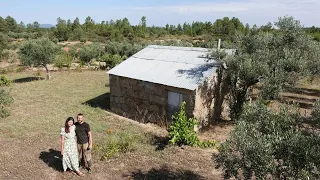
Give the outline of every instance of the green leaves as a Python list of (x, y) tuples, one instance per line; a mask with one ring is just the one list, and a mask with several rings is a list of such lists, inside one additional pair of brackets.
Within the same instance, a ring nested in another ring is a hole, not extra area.
[(7, 108), (7, 106), (8, 106), (13, 102), (13, 98), (11, 97), (10, 92), (8, 89), (3, 88), (5, 85), (6, 87), (10, 86), (11, 82), (11, 81), (6, 78), (5, 76), (1, 76), (0, 79), (0, 112), (0, 119), (3, 118), (7, 117), (11, 114), (10, 113)]
[(186, 102), (182, 102), (181, 108), (179, 112), (172, 116), (173, 121), (173, 125), (170, 126), (169, 131), (169, 140), (170, 144), (177, 145), (182, 145), (197, 146), (206, 148), (209, 147), (214, 147), (216, 143), (215, 141), (209, 141), (201, 142), (198, 137), (195, 131), (194, 130), (195, 125), (197, 125), (197, 122), (195, 118), (187, 118), (186, 112), (185, 110)]
[(60, 69), (64, 68), (62, 67), (67, 67), (68, 69), (70, 68), (72, 63), (72, 58), (73, 60), (72, 56), (64, 52), (64, 53), (59, 54), (55, 56), (54, 61), (54, 65)]
[(11, 82), (8, 78), (7, 80), (7, 77), (3, 75), (1, 75), (0, 78), (0, 87), (3, 86), (10, 86)]
[(43, 37), (38, 39), (32, 40), (26, 40), (21, 46), (19, 52), (22, 64), (27, 65), (34, 65), (36, 66), (41, 65), (45, 65), (53, 62), (53, 60), (55, 56), (58, 51), (58, 46), (48, 39), (48, 38)]
[(279, 29), (271, 31), (264, 29), (253, 29), (246, 34), (238, 33), (235, 34), (235, 41), (234, 48), (238, 51), (233, 55), (229, 55), (222, 59), (228, 68), (224, 72), (224, 79), (230, 86), (230, 91), (231, 99), (230, 106), (232, 119), (236, 119), (240, 116), (244, 103), (246, 102), (249, 88), (258, 83), (261, 87), (261, 92), (260, 97), (264, 99), (271, 100), (277, 98), (282, 89), (289, 85), (293, 85), (298, 79), (298, 77), (309, 72), (313, 74), (320, 72), (319, 53), (319, 46), (314, 43), (309, 35), (306, 34), (299, 22), (288, 16), (279, 19), (275, 24)]
[[(214, 159), (224, 169), (226, 177), (238, 177), (243, 176), (249, 180), (253, 175), (258, 179), (265, 179), (269, 174), (275, 179), (304, 179), (308, 178), (313, 179), (319, 179), (320, 158), (320, 137), (316, 132), (308, 131), (301, 127), (302, 118), (295, 108), (291, 107), (285, 107), (281, 108), (279, 113), (269, 109), (262, 103), (258, 102), (250, 106), (246, 106), (234, 130), (231, 134), (229, 139), (219, 147), (220, 154)], [(320, 105), (317, 105), (312, 114), (311, 119), (315, 119), (318, 114)], [(243, 173), (239, 173), (240, 168)]]
[(101, 160), (105, 160), (110, 158), (118, 154), (119, 153), (124, 153), (134, 151), (136, 150), (136, 145), (140, 140), (141, 142), (141, 137), (138, 135), (123, 133), (119, 133), (121, 134), (113, 134), (109, 135), (108, 139), (105, 144), (100, 145), (96, 145), (95, 144), (94, 149), (99, 151), (102, 152), (101, 156)]
[(84, 46), (80, 49), (78, 54), (79, 58), (83, 63), (88, 63), (86, 64), (90, 63), (93, 58), (97, 58), (98, 57), (103, 53), (103, 49), (99, 44), (95, 43), (91, 44), (87, 46)]
[(0, 60), (1, 62), (2, 55), (2, 51), (6, 48), (7, 44), (7, 36), (1, 33), (0, 34)]

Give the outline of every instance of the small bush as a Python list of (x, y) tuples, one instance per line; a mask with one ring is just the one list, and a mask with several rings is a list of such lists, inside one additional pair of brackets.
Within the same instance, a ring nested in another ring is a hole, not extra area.
[(7, 46), (7, 49), (11, 50), (15, 50), (19, 48), (19, 44), (17, 43), (11, 42), (13, 43), (9, 43)]
[(109, 137), (106, 143), (107, 144), (99, 145), (98, 145), (95, 147), (96, 149), (101, 151), (102, 153), (101, 160), (104, 160), (112, 157), (119, 153), (124, 153), (134, 151), (136, 150), (135, 144), (141, 140), (140, 136), (136, 135), (121, 133), (119, 134), (109, 135)]
[(11, 115), (9, 111), (3, 106), (0, 106), (0, 118), (5, 118), (10, 116)]
[(61, 53), (63, 54), (56, 55), (55, 59), (54, 60), (54, 65), (60, 69), (64, 68), (62, 67), (67, 67), (69, 69), (71, 67), (72, 61), (72, 56), (66, 53)]
[(13, 101), (13, 98), (11, 96), (9, 91), (4, 89), (0, 89), (0, 118), (5, 118), (9, 116), (10, 114), (11, 113), (7, 110), (6, 106), (10, 105)]
[(53, 42), (56, 44), (60, 41), (59, 40), (58, 38), (53, 38), (52, 41)]
[(80, 42), (85, 43), (87, 41), (86, 38), (80, 38)]
[(314, 105), (313, 110), (312, 110), (310, 119), (313, 123), (319, 127), (320, 127), (320, 100), (317, 100)]
[(206, 141), (204, 142), (200, 141), (195, 131), (194, 130), (195, 125), (197, 125), (197, 120), (194, 118), (188, 118), (186, 114), (185, 108), (186, 104), (187, 103), (183, 102), (180, 111), (178, 112), (172, 117), (173, 121), (173, 125), (170, 126), (169, 131), (169, 142), (174, 145), (187, 145), (191, 146), (208, 147), (214, 147), (216, 143), (215, 141)]
[(18, 58), (19, 58), (17, 53), (11, 50), (9, 50), (5, 49), (2, 53), (3, 60), (4, 59), (5, 59), (7, 63), (12, 63), (16, 62)]
[(121, 57), (120, 55), (116, 54), (115, 55), (109, 54), (105, 54), (101, 57), (101, 61), (103, 61), (107, 63), (107, 66), (112, 68), (119, 64), (123, 61), (123, 58), (127, 58), (125, 56)]
[(16, 72), (22, 72), (24, 69), (25, 68), (19, 67), (16, 69)]
[(3, 75), (1, 76), (0, 77), (0, 87), (3, 86), (10, 86), (11, 82), (8, 78), (7, 80), (7, 77)]

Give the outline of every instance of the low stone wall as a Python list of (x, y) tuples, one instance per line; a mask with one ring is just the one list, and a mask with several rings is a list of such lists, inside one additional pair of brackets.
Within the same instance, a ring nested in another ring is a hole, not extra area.
[(112, 111), (118, 114), (144, 123), (148, 122), (161, 123), (167, 123), (168, 118), (167, 111), (168, 95), (168, 91), (174, 92), (178, 93), (183, 94), (183, 99), (187, 104), (186, 110), (188, 115), (192, 115), (195, 103), (194, 104), (195, 96), (195, 92), (189, 90), (176, 88), (158, 84), (143, 81), (122, 77), (111, 75), (109, 75), (110, 85), (110, 103)]

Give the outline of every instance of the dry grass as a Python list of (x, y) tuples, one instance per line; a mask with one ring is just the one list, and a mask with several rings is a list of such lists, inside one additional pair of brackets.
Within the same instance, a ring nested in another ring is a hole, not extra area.
[(87, 71), (83, 72), (53, 72), (51, 81), (41, 80), (35, 80), (34, 75), (29, 72), (7, 74), (8, 78), (14, 81), (12, 88), (12, 94), (15, 100), (10, 109), (12, 116), (0, 121), (0, 164), (5, 165), (0, 167), (0, 179), (72, 179), (77, 177), (59, 172), (61, 165), (59, 158), (59, 131), (68, 115), (75, 117), (78, 112), (83, 113), (92, 130), (95, 144), (103, 144), (108, 137), (110, 130), (114, 133), (124, 133), (141, 136), (139, 144), (135, 151), (117, 155), (105, 161), (100, 161), (100, 155), (98, 151), (93, 150), (94, 164), (94, 173), (82, 179), (221, 179), (221, 171), (215, 169), (211, 159), (213, 150), (185, 147), (174, 147), (166, 145), (166, 131), (150, 124), (141, 124), (113, 114), (102, 108), (89, 106), (86, 102), (96, 101), (103, 102), (105, 95), (109, 92), (107, 74), (102, 71)]
[(297, 86), (297, 87), (301, 88), (305, 88), (310, 89), (320, 90), (320, 77), (310, 78), (312, 77), (305, 77), (307, 78), (302, 78), (302, 79), (298, 81)]

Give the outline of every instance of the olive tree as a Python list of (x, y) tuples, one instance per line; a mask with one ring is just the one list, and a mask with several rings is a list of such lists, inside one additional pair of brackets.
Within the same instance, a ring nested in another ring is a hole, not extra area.
[(100, 57), (103, 52), (103, 48), (98, 44), (94, 43), (87, 46), (83, 46), (80, 50), (79, 49), (78, 56), (81, 61), (89, 66), (92, 59)]
[(267, 177), (274, 179), (320, 179), (320, 154), (319, 117), (320, 106), (318, 101), (309, 119), (313, 122), (307, 125), (306, 118), (302, 118), (295, 107), (282, 107), (279, 113), (270, 109), (262, 103), (258, 102), (244, 107), (244, 112), (240, 117), (235, 128), (231, 133), (228, 140), (219, 146), (219, 154), (214, 155), (214, 160), (224, 170), (225, 178), (235, 177), (241, 179), (250, 179), (254, 176), (258, 179), (267, 179)]
[(53, 63), (54, 58), (59, 49), (58, 46), (48, 39), (49, 38), (41, 37), (43, 38), (27, 40), (23, 43), (20, 48), (19, 53), (22, 64), (31, 66), (31, 65), (35, 66), (39, 66), (39, 65), (43, 66), (46, 70), (47, 75), (47, 79), (50, 79), (50, 73), (47, 66), (48, 64)]
[[(259, 83), (262, 87), (260, 97), (264, 99), (275, 99), (285, 86), (294, 84), (298, 77), (306, 72), (308, 62), (316, 61), (319, 53), (315, 47), (311, 37), (305, 33), (299, 22), (290, 17), (278, 18), (280, 20), (274, 24), (279, 28), (271, 32), (260, 31), (257, 29), (252, 29), (251, 32), (246, 35), (238, 32), (235, 36), (235, 45), (236, 53), (227, 56), (221, 59), (227, 66), (223, 73), (224, 84), (225, 83), (229, 85), (230, 93), (230, 100), (231, 118), (236, 119), (240, 116), (243, 105), (246, 101), (250, 88)], [(216, 56), (217, 52), (212, 55)]]
[(264, 179), (268, 178), (279, 179), (320, 179), (320, 157), (319, 118), (320, 106), (318, 101), (310, 117), (301, 117), (299, 110), (295, 107), (289, 107), (282, 108), (278, 111), (273, 111), (265, 105), (265, 101), (258, 101), (252, 104), (246, 104), (246, 98), (249, 88), (257, 84), (261, 86), (261, 92), (260, 96), (262, 100), (276, 98), (278, 93), (285, 87), (295, 83), (298, 78), (305, 75), (309, 70), (310, 64), (318, 62), (319, 52), (315, 43), (303, 30), (299, 22), (290, 17), (278, 18), (280, 20), (274, 24), (279, 28), (269, 32), (262, 32), (256, 29), (252, 31), (247, 35), (239, 34), (236, 36), (237, 40), (236, 46), (237, 52), (233, 55), (227, 56), (221, 59), (228, 65), (223, 75), (230, 88), (230, 96), (231, 112), (232, 118), (237, 120), (235, 129), (231, 133), (229, 139), (219, 147), (219, 153), (214, 159), (224, 170), (226, 178), (233, 177), (243, 179), (250, 179), (254, 177), (258, 179)]

